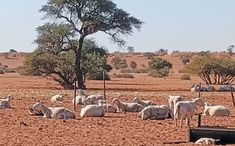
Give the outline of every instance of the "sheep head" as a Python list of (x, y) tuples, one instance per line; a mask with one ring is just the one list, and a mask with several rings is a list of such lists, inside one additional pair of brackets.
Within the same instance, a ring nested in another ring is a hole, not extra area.
[(112, 104), (117, 105), (119, 105), (120, 104), (120, 100), (116, 98), (115, 97), (112, 101)]
[(140, 100), (140, 98), (136, 97), (134, 97), (133, 102), (137, 102), (137, 104)]
[(203, 102), (202, 98), (195, 98), (194, 100), (193, 98), (193, 102), (197, 105), (200, 106), (204, 106), (204, 100)]
[(38, 111), (36, 112), (40, 112), (42, 110), (43, 106), (43, 102), (39, 101), (33, 105), (33, 110)]

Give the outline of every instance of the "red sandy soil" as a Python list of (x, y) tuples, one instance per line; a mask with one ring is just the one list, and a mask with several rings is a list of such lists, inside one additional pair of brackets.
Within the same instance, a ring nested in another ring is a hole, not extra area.
[[(58, 146), (71, 145), (142, 145), (147, 146), (169, 144), (189, 145), (188, 138), (187, 128), (174, 127), (174, 123), (172, 119), (164, 120), (148, 120), (144, 121), (137, 117), (137, 113), (129, 113), (125, 114), (121, 113), (107, 114), (102, 118), (80, 118), (79, 113), (81, 106), (76, 111), (76, 119), (65, 120), (45, 119), (40, 117), (32, 116), (28, 113), (28, 107), (40, 100), (44, 101), (46, 105), (51, 106), (50, 97), (55, 94), (62, 93), (67, 93), (69, 96), (64, 99), (63, 106), (73, 110), (73, 106), (71, 101), (73, 94), (73, 90), (64, 90), (55, 82), (42, 77), (21, 76), (17, 74), (5, 74), (0, 76), (0, 98), (10, 94), (15, 97), (12, 102), (12, 109), (0, 110), (0, 114), (1, 118), (0, 123), (0, 146), (11, 145), (23, 146), (54, 145)], [(109, 102), (115, 97), (119, 97), (124, 101), (131, 101), (134, 96), (153, 101), (158, 104), (167, 104), (165, 97), (169, 95), (181, 95), (186, 99), (191, 99), (198, 96), (198, 93), (194, 93), (189, 91), (191, 84), (200, 81), (197, 77), (192, 77), (191, 81), (184, 81), (179, 79), (178, 73), (165, 79), (155, 79), (144, 74), (134, 74), (135, 79), (124, 79), (114, 78), (106, 83), (107, 91), (107, 98)], [(231, 100), (230, 93), (212, 92), (210, 93), (202, 93), (203, 99), (214, 104), (221, 104), (230, 108), (232, 116), (224, 118), (222, 117), (202, 117), (202, 126), (214, 126), (235, 127), (235, 114)], [(88, 93), (98, 93), (102, 94), (103, 81), (87, 81)], [(192, 127), (196, 126), (197, 119), (195, 115), (192, 121)], [(0, 57), (0, 62), (4, 61)]]

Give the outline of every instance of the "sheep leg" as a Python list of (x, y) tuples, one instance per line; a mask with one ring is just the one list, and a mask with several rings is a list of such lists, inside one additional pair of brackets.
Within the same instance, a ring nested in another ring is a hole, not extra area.
[(186, 118), (186, 119), (187, 124), (186, 122), (187, 126), (188, 128), (190, 124), (190, 118)]
[(177, 127), (177, 120), (178, 119), (174, 118), (175, 123), (175, 127)]
[(183, 120), (183, 116), (181, 116), (180, 121), (180, 127), (182, 127)]

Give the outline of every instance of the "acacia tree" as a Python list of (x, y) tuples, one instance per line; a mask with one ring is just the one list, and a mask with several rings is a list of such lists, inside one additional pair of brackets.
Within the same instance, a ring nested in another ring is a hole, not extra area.
[(85, 38), (90, 35), (100, 31), (105, 33), (110, 36), (112, 40), (121, 46), (125, 46), (125, 40), (121, 39), (121, 35), (128, 35), (132, 34), (134, 29), (140, 29), (143, 22), (136, 18), (132, 16), (128, 13), (122, 9), (118, 8), (114, 2), (109, 0), (48, 0), (46, 5), (43, 5), (39, 12), (45, 12), (45, 18), (48, 18), (56, 22), (65, 23), (69, 24), (74, 32), (72, 33), (77, 37), (78, 45), (74, 45), (66, 35), (64, 38), (66, 41), (62, 40), (59, 46), (58, 52), (63, 51), (67, 51), (71, 50), (75, 52), (75, 73), (78, 80), (78, 88), (84, 88), (84, 85), (82, 77), (81, 62), (81, 55), (83, 43)]
[(190, 63), (185, 66), (183, 70), (185, 72), (193, 74), (197, 74), (206, 84), (230, 84), (234, 81), (235, 73), (235, 61), (228, 59), (220, 58), (216, 58), (211, 56), (208, 56), (204, 57), (199, 57), (195, 59)]

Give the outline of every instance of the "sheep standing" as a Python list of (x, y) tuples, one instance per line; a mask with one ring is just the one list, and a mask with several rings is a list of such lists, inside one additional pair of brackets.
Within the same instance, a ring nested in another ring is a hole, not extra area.
[(170, 95), (165, 99), (167, 99), (169, 106), (169, 107), (173, 112), (174, 110), (174, 108), (177, 102), (182, 101), (182, 100), (181, 96), (176, 96)]
[(37, 103), (33, 105), (33, 110), (42, 112), (44, 116), (42, 117), (44, 118), (48, 118), (63, 119), (75, 118), (75, 114), (70, 110), (63, 107), (49, 107), (51, 108), (46, 107), (43, 103), (39, 101), (38, 103), (37, 101)]
[(159, 106), (148, 106), (143, 109), (138, 115), (140, 117), (144, 120), (150, 119), (152, 120), (156, 119), (157, 120), (163, 120), (171, 117), (170, 115), (171, 109), (165, 105), (161, 105)]
[(135, 97), (133, 100), (133, 102), (140, 104), (145, 107), (152, 105), (157, 105), (151, 101), (146, 101), (139, 99), (141, 98)]
[[(82, 105), (84, 100), (86, 99), (86, 96), (81, 95), (77, 95), (79, 96), (76, 96), (76, 101), (75, 101), (76, 105)], [(72, 102), (74, 105), (74, 101), (75, 99), (73, 97)]]
[(121, 102), (119, 99), (115, 98), (114, 98), (112, 102), (113, 104), (117, 106), (119, 111), (121, 110), (122, 111), (125, 113), (128, 112), (139, 112), (143, 110), (144, 108), (144, 106), (140, 104), (136, 103), (131, 103)]
[(196, 106), (203, 106), (204, 104), (203, 100), (201, 98), (197, 98), (190, 101), (180, 101), (176, 103), (174, 110), (174, 114), (175, 126), (177, 126), (177, 119), (180, 119), (180, 127), (182, 127), (183, 118), (184, 119), (186, 119), (187, 125), (188, 127), (190, 123), (190, 120), (194, 114)]
[(204, 114), (210, 116), (229, 116), (230, 114), (230, 112), (228, 108), (224, 106), (220, 105), (217, 105), (213, 106), (208, 103), (205, 103), (204, 106)]
[(196, 144), (209, 144), (207, 145), (211, 144), (209, 145), (216, 144), (218, 142), (220, 142), (220, 139), (206, 138), (202, 138), (198, 139), (195, 143)]
[(0, 99), (0, 109), (11, 108), (11, 106), (10, 105), (13, 98), (13, 97), (9, 95), (4, 99)]
[(103, 105), (88, 105), (86, 106), (81, 109), (80, 116), (83, 117), (103, 117), (105, 114), (105, 107), (104, 109)]

